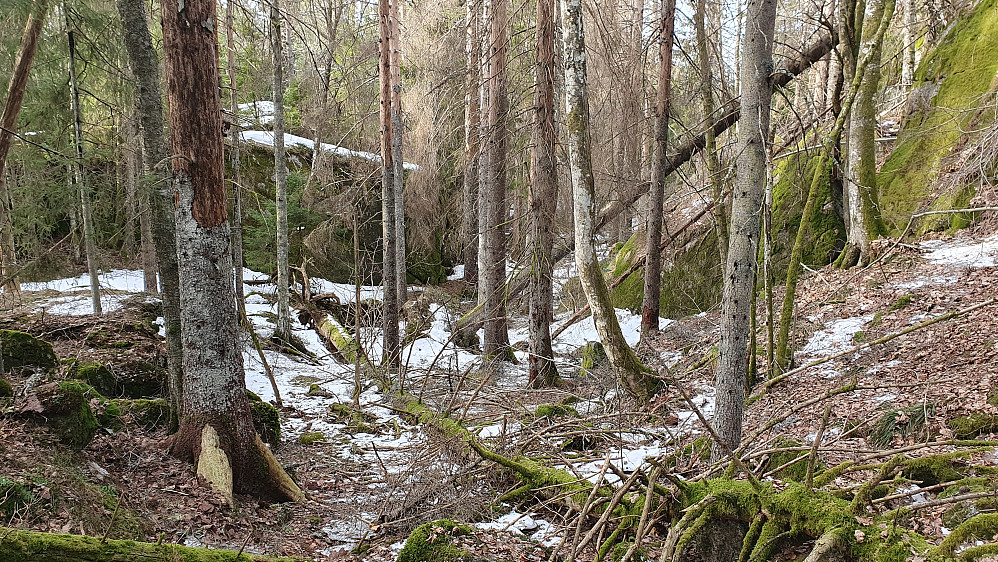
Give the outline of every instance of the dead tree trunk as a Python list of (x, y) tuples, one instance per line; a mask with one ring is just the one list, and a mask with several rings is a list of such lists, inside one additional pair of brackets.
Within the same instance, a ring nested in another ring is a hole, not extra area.
[(76, 51), (74, 31), (67, 15), (66, 19), (69, 50), (69, 75), (71, 108), (74, 118), (74, 135), (75, 155), (74, 176), (79, 196), (88, 273), (90, 278), (90, 284), (93, 310), (96, 316), (102, 315), (96, 248), (90, 194), (87, 184), (84, 166), (84, 156), (81, 111), (76, 69)]
[(164, 46), (171, 120), (171, 156), (176, 202), (176, 232), (181, 284), (182, 335), (184, 346), (184, 407), (180, 427), (172, 442), (172, 454), (182, 459), (197, 462), (198, 473), (231, 502), (233, 491), (271, 500), (302, 500), (304, 496), (254, 430), (246, 391), (232, 277), (231, 241), (225, 201), (222, 129), (216, 29), (203, 23), (217, 21), (215, 0), (165, 0), (162, 5)]
[(394, 195), (395, 212), (394, 217), (396, 260), (396, 286), (398, 307), (402, 308), (407, 299), (406, 292), (407, 283), (406, 274), (406, 239), (404, 221), (404, 177), (403, 138), (404, 126), (402, 120), (401, 95), (401, 54), (400, 43), (401, 25), (399, 0), (390, 0), (390, 22), (391, 29), (389, 37), (392, 105), (391, 105)]
[(648, 198), (647, 239), (646, 247), (650, 249), (646, 262), (645, 271), (641, 329), (642, 333), (658, 332), (658, 327), (661, 280), (661, 255), (653, 250), (661, 243), (663, 219), (663, 206), (666, 187), (668, 159), (669, 117), (671, 94), (671, 81), (675, 0), (662, 0), (661, 7), (659, 33), (659, 49), (658, 84), (652, 175)]
[(656, 393), (658, 384), (625, 341), (617, 319), (595, 250), (596, 197), (591, 158), (591, 144), (582, 0), (563, 0), (562, 6), (565, 71), (566, 116), (575, 218), (575, 258), (580, 280), (593, 314), (594, 321), (611, 365), (626, 389), (641, 401), (646, 402)]
[[(118, 0), (118, 6), (131, 68), (138, 87), (137, 109), (142, 137), (142, 156), (146, 175), (145, 186), (142, 190), (147, 202), (145, 225), (140, 219), (143, 241), (143, 263), (146, 270), (147, 251), (154, 245), (153, 255), (159, 270), (159, 283), (162, 288), (162, 303), (165, 328), (170, 399), (175, 418), (171, 425), (177, 425), (183, 404), (183, 347), (181, 339), (180, 304), (180, 285), (176, 246), (172, 191), (169, 187), (169, 176), (164, 172), (168, 156), (164, 132), (164, 122), (158, 57), (154, 49), (146, 18), (143, 0)], [(145, 287), (156, 286), (155, 275)]]
[(383, 304), (384, 308), (383, 321), (384, 332), (383, 341), (384, 365), (395, 369), (400, 363), (399, 306), (398, 300), (397, 281), (396, 217), (394, 167), (391, 76), (391, 28), (390, 21), (391, 17), (390, 0), (379, 0), (379, 31), (380, 35), (379, 50), (380, 107), (381, 129), (382, 182), (383, 280)]
[(532, 248), (532, 261), (530, 287), (529, 382), (531, 387), (554, 386), (559, 378), (553, 358), (551, 331), (553, 312), (552, 262), (553, 236), (552, 228), (558, 194), (557, 159), (556, 149), (557, 141), (554, 110), (554, 64), (555, 0), (537, 0), (537, 55), (535, 73), (534, 112), (534, 126), (531, 152), (530, 237)]
[(712, 455), (714, 459), (723, 458), (725, 451), (737, 449), (741, 438), (746, 374), (746, 358), (750, 310), (754, 286), (762, 197), (767, 178), (766, 169), (767, 162), (766, 145), (770, 121), (770, 106), (773, 86), (770, 77), (774, 67), (772, 58), (776, 11), (776, 0), (748, 0), (746, 21), (751, 22), (743, 36), (741, 67), (742, 108), (739, 130), (737, 170), (732, 202), (730, 238), (722, 302), (719, 354), (715, 379), (717, 403), (713, 425), (722, 442), (714, 444)]
[(47, 0), (39, 0), (30, 14), (24, 30), (8, 87), (3, 113), (0, 117), (0, 277), (3, 281), (2, 290), (9, 294), (19, 292), (19, 285), (16, 280), (15, 262), (16, 258), (13, 239), (12, 220), (9, 204), (10, 197), (6, 185), (4, 172), (7, 158), (13, 141), (13, 135), (22, 104), (27, 85), (30, 68), (33, 61), (47, 8)]

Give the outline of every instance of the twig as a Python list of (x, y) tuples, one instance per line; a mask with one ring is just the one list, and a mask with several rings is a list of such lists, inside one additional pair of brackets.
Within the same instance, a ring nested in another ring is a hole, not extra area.
[(808, 461), (805, 482), (805, 488), (810, 489), (813, 485), (813, 480), (817, 457), (817, 452), (830, 416), (831, 408), (831, 404), (826, 404), (822, 420), (811, 450)]
[(254, 531), (252, 524), (250, 526), (250, 530), (235, 557), (235, 560), (239, 560), (240, 557), (248, 543)]
[(110, 531), (112, 527), (119, 509), (121, 502), (121, 495), (125, 494), (121, 491), (121, 494), (117, 498), (117, 503), (107, 527), (101, 539), (101, 544), (106, 543)]

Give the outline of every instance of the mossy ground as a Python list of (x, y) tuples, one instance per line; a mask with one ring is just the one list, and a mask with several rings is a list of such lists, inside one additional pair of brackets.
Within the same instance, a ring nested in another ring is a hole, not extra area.
[(445, 519), (423, 524), (412, 531), (398, 557), (398, 562), (469, 562), (475, 559), (470, 553), (454, 545), (455, 538), (470, 535), (473, 531), (466, 525)]

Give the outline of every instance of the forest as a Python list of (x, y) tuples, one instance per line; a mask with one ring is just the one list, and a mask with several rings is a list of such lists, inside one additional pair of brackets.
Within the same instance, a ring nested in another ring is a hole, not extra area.
[(496, 562), (879, 562), (998, 561), (998, 0), (113, 0), (0, 0), (0, 146), (0, 562), (254, 561)]

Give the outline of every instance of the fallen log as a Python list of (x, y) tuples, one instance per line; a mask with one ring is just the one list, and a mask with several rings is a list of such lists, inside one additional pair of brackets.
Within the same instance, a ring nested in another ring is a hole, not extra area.
[(124, 540), (110, 540), (98, 537), (49, 533), (0, 527), (0, 560), (23, 562), (133, 562), (137, 560), (145, 562), (173, 562), (177, 561), (192, 562), (229, 562), (237, 560), (251, 562), (293, 562), (293, 559), (251, 554), (229, 550), (188, 547), (175, 544), (157, 544)]

